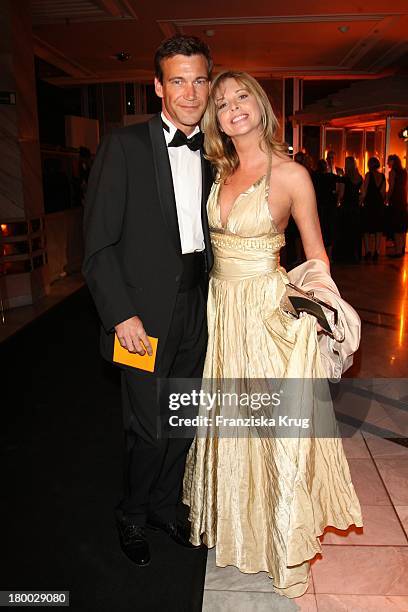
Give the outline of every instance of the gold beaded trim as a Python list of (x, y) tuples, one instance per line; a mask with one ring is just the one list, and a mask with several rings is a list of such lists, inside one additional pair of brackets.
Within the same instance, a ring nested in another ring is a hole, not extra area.
[(283, 233), (276, 234), (269, 237), (249, 238), (239, 236), (232, 234), (227, 234), (211, 231), (211, 239), (213, 246), (218, 247), (235, 248), (233, 249), (244, 250), (248, 249), (278, 251), (285, 245), (285, 237)]

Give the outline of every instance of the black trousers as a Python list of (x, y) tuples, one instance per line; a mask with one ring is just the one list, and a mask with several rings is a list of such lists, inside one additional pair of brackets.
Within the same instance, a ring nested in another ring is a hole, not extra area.
[(136, 524), (145, 525), (147, 514), (152, 513), (165, 521), (176, 520), (176, 508), (180, 495), (186, 456), (192, 440), (184, 438), (170, 438), (166, 436), (158, 436), (158, 418), (161, 410), (157, 390), (157, 378), (201, 378), (203, 369), (207, 340), (206, 315), (206, 302), (202, 290), (199, 286), (178, 295), (160, 369), (156, 375), (134, 372), (127, 369), (122, 371), (122, 397), (124, 416), (126, 446), (124, 495), (119, 507), (123, 514), (132, 518)]

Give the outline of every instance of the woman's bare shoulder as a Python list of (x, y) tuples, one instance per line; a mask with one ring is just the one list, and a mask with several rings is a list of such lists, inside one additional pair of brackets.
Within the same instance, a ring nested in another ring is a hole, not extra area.
[(272, 167), (283, 169), (287, 167), (289, 165), (293, 165), (294, 163), (293, 159), (283, 153), (275, 152), (272, 155)]
[(310, 179), (310, 174), (306, 168), (289, 157), (276, 154), (273, 156), (272, 167), (272, 172), (274, 167), (283, 179), (287, 179), (291, 181), (296, 180), (302, 182), (306, 181)]

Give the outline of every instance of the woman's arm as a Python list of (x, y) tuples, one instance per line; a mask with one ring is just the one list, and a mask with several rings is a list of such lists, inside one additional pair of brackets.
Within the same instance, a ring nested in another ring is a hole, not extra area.
[(389, 202), (393, 192), (395, 183), (395, 174), (394, 170), (391, 170), (389, 176), (389, 188), (387, 196), (387, 201)]
[(344, 180), (340, 181), (336, 181), (336, 192), (337, 202), (337, 206), (341, 206), (340, 205), (344, 197), (345, 187)]
[(360, 198), (361, 203), (364, 203), (365, 198), (366, 198), (367, 189), (369, 180), (369, 173), (365, 173), (367, 174), (365, 175), (362, 187)]
[(384, 174), (382, 174), (383, 179), (381, 185), (380, 191), (383, 199), (385, 202), (386, 192), (386, 179)]
[(307, 259), (321, 259), (329, 268), (329, 262), (323, 242), (317, 210), (315, 194), (312, 182), (306, 169), (297, 164), (291, 164), (291, 168), (288, 172), (288, 189), (291, 199), (291, 213), (296, 223), (300, 233), (305, 254)]

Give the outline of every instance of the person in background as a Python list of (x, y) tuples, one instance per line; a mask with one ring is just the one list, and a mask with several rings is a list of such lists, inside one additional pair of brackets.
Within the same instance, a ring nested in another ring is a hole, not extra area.
[(387, 196), (387, 202), (389, 206), (389, 221), (390, 229), (392, 233), (395, 247), (394, 253), (389, 256), (397, 258), (404, 256), (405, 250), (405, 239), (408, 226), (407, 199), (407, 170), (402, 167), (401, 159), (396, 154), (388, 156), (387, 163), (390, 170), (388, 181), (389, 185)]
[[(338, 207), (344, 195), (344, 181), (343, 183), (344, 172), (342, 167), (336, 165), (336, 155), (334, 150), (329, 150), (326, 156), (326, 160), (329, 173), (336, 177), (336, 184), (337, 206)], [(333, 236), (333, 251), (336, 251), (336, 245), (342, 238), (339, 232), (340, 228), (340, 212), (337, 208), (333, 216), (333, 226), (332, 230)]]
[(342, 168), (338, 166), (336, 166), (336, 156), (334, 151), (330, 149), (327, 153), (326, 158), (328, 168), (328, 172), (333, 174), (337, 176), (343, 176), (344, 172)]
[(43, 182), (44, 204), (46, 213), (53, 213), (71, 208), (72, 198), (72, 190), (70, 181), (65, 171), (60, 157), (48, 158), (43, 161)]
[(294, 161), (300, 164), (307, 169), (310, 175), (312, 174), (312, 162), (311, 158), (306, 152), (302, 151), (298, 151), (294, 156)]
[(358, 170), (354, 156), (348, 156), (345, 160), (345, 174), (343, 178), (344, 191), (339, 212), (337, 239), (334, 256), (335, 260), (338, 261), (357, 263), (361, 257), (361, 231), (360, 208), (360, 190), (362, 186), (363, 179)]
[[(363, 227), (364, 237), (365, 259), (376, 261), (378, 260), (381, 237), (384, 231), (385, 215), (385, 202), (386, 182), (385, 175), (379, 171), (380, 165), (380, 161), (375, 157), (371, 157), (368, 161), (368, 167), (369, 171), (366, 173), (362, 189), (361, 199), (363, 204)], [(372, 256), (370, 249), (370, 237), (374, 236), (374, 252)]]
[(339, 183), (337, 178), (333, 173), (329, 172), (326, 160), (320, 159), (317, 165), (317, 170), (313, 173), (312, 178), (316, 196), (317, 203), (317, 207), (322, 233), (324, 244), (330, 260), (332, 255), (334, 240), (334, 235), (336, 220), (336, 214), (341, 192), (338, 188)]

